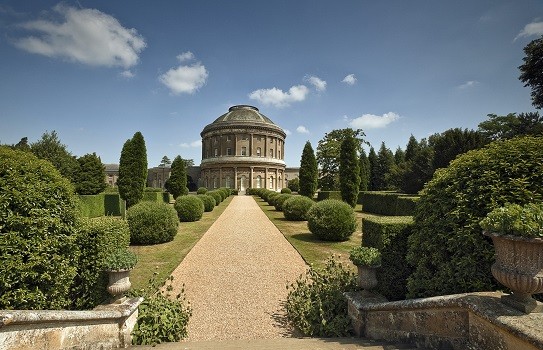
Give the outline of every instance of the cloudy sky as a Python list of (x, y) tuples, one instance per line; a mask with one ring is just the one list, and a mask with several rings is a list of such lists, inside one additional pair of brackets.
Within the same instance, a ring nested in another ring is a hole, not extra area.
[(325, 133), (334, 129), (350, 127), (364, 129), (367, 140), (377, 149), (383, 140), (389, 148), (404, 147), (411, 133), (419, 139), (454, 127), (475, 128), (490, 113), (502, 114), (533, 111), (529, 91), (518, 79), (524, 45), (543, 34), (543, 2), (539, 0), (492, 0), (432, 1), (428, 0), (338, 1), (309, 0), (193, 1), (59, 1), (2, 0), (0, 7), (0, 143), (16, 143), (25, 135), (33, 143), (46, 131), (55, 130), (74, 155), (96, 152), (105, 163), (117, 163), (123, 143), (137, 131), (141, 131), (146, 141), (149, 166), (158, 165), (162, 156), (192, 158), (199, 165), (201, 155), (199, 134), (204, 127), (235, 104), (252, 104), (287, 132), (285, 157), (288, 166), (298, 166), (304, 142), (310, 140), (315, 148)]

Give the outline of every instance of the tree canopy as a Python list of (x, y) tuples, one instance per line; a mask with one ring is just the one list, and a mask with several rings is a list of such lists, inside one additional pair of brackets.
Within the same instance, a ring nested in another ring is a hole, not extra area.
[(540, 116), (538, 112), (530, 112), (528, 113), (521, 113), (518, 115), (515, 113), (510, 113), (504, 116), (500, 116), (495, 114), (488, 114), (489, 119), (482, 122), (478, 125), (478, 131), (490, 141), (503, 140), (510, 139), (517, 136), (528, 135), (539, 136), (543, 135), (543, 117)]
[(105, 167), (95, 152), (91, 154), (87, 154), (77, 159), (80, 169), (76, 177), (75, 184), (76, 193), (84, 195), (92, 195), (100, 193), (106, 188), (105, 177)]
[[(49, 133), (47, 131), (43, 134), (41, 139), (30, 145), (32, 153), (38, 157), (38, 158), (47, 160), (53, 164), (61, 174), (63, 176), (68, 179), (73, 183), (75, 183), (75, 179), (79, 170), (79, 164), (75, 156), (72, 155), (67, 149), (66, 145), (62, 144), (56, 132), (54, 130)], [(16, 146), (18, 145), (24, 148), (24, 137)]]
[(524, 52), (526, 56), (523, 59), (524, 63), (519, 67), (521, 74), (519, 78), (525, 85), (523, 86), (531, 88), (532, 105), (537, 109), (541, 109), (543, 106), (543, 35), (541, 38), (531, 41), (528, 45), (524, 47)]

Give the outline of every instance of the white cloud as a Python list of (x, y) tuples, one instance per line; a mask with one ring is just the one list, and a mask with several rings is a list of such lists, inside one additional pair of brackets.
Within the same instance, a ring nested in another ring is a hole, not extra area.
[(296, 130), (299, 133), (305, 134), (309, 134), (309, 130), (304, 126), (301, 125), (297, 127)]
[(468, 81), (458, 86), (458, 89), (465, 89), (473, 87), (479, 84), (479, 82), (477, 81)]
[(304, 101), (309, 92), (308, 88), (304, 85), (297, 85), (291, 87), (288, 92), (284, 92), (280, 89), (276, 88), (255, 90), (248, 95), (250, 99), (256, 100), (265, 105), (272, 105), (279, 108), (288, 106), (290, 103)]
[(284, 131), (287, 136), (292, 134), (292, 132), (290, 130), (286, 129), (284, 129)]
[(313, 85), (318, 92), (321, 92), (326, 90), (327, 82), (323, 80), (318, 77), (314, 76), (307, 76), (303, 79)]
[(514, 40), (524, 37), (536, 36), (543, 35), (543, 22), (532, 22), (528, 24), (527, 24), (521, 32), (516, 36)]
[(181, 62), (189, 61), (195, 59), (195, 58), (194, 54), (190, 51), (187, 51), (177, 56), (177, 59)]
[(181, 65), (176, 68), (172, 68), (159, 77), (159, 81), (168, 87), (173, 94), (178, 94), (185, 93), (192, 94), (202, 87), (205, 84), (209, 74), (205, 66), (199, 62), (189, 66), (187, 65)]
[(354, 85), (357, 81), (357, 79), (354, 74), (349, 74), (341, 81), (349, 85)]
[(139, 35), (135, 29), (128, 29), (122, 26), (116, 18), (95, 9), (81, 9), (59, 4), (52, 9), (61, 16), (61, 21), (57, 22), (50, 20), (37, 20), (24, 23), (20, 25), (24, 29), (35, 32), (37, 34), (15, 40), (15, 45), (19, 48), (28, 52), (43, 55), (49, 57), (56, 57), (89, 65), (111, 67), (116, 66), (128, 68), (138, 64), (139, 54), (147, 45), (143, 37)]
[(201, 140), (197, 140), (190, 143), (181, 143), (179, 146), (183, 148), (196, 148), (201, 146)]
[(119, 73), (123, 78), (130, 79), (134, 77), (135, 75), (132, 71), (128, 70), (126, 70)]
[(389, 112), (381, 116), (369, 114), (365, 114), (361, 116), (350, 121), (349, 124), (352, 128), (368, 129), (372, 129), (383, 128), (395, 121), (401, 117), (399, 115), (393, 112)]

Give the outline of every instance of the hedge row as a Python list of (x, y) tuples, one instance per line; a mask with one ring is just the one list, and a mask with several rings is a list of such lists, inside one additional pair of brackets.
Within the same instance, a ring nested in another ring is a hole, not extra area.
[(148, 191), (144, 192), (142, 201), (165, 202), (169, 204), (170, 200), (169, 193), (165, 192), (149, 191), (150, 192), (146, 192)]
[(407, 196), (402, 194), (391, 192), (370, 191), (366, 192), (361, 192), (360, 202), (363, 206), (364, 212), (373, 214), (393, 216), (412, 216), (413, 214), (419, 197), (413, 196)]
[(126, 210), (124, 202), (121, 199), (118, 193), (101, 193), (96, 195), (79, 195), (79, 212), (82, 217), (92, 218), (104, 216), (123, 216)]
[(407, 292), (407, 279), (413, 270), (407, 265), (406, 258), (408, 247), (408, 238), (412, 231), (413, 225), (413, 218), (410, 216), (390, 216), (388, 217), (367, 217), (362, 220), (362, 246), (374, 247), (380, 250), (382, 257), (382, 263), (381, 267), (377, 272), (377, 276), (379, 283), (376, 290), (383, 295), (389, 300), (404, 300)]
[(317, 201), (319, 201), (319, 202), (323, 200), (330, 199), (342, 200), (341, 193), (340, 191), (319, 191), (317, 194)]

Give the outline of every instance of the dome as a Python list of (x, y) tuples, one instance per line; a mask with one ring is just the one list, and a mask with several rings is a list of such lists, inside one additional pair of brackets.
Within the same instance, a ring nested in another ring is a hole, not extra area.
[[(269, 118), (261, 113), (257, 107), (246, 105), (236, 105), (229, 108), (228, 112), (220, 116), (211, 123), (206, 126), (202, 132), (201, 135), (209, 131), (216, 130), (219, 128), (230, 127), (246, 127), (250, 125), (266, 127), (279, 131), (282, 135), (285, 132), (279, 127)], [(283, 135), (284, 138), (287, 135)]]

